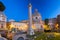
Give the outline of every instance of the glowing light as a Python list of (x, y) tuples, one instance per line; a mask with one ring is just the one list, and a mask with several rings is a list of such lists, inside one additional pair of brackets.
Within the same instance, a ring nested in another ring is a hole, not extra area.
[(32, 27), (33, 29), (37, 29), (36, 28), (33, 24)]
[(53, 33), (56, 35), (60, 35), (60, 33)]
[(46, 30), (51, 30), (51, 28), (47, 25), (45, 25), (42, 27)]
[(58, 24), (56, 24), (56, 28), (58, 29)]
[(10, 27), (13, 28), (15, 26), (11, 24)]

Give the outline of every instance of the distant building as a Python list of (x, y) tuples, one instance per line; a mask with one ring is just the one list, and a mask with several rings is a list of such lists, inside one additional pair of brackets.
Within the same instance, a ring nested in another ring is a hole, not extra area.
[(57, 18), (52, 18), (50, 19), (49, 20), (49, 24), (51, 24), (52, 25), (57, 23)]
[(43, 22), (40, 14), (36, 8), (33, 15), (32, 14), (33, 23), (37, 30), (35, 31), (43, 31)]
[(55, 18), (51, 18), (50, 20), (49, 18), (49, 23), (48, 24), (51, 29), (55, 29), (55, 27), (57, 23), (57, 19)]
[(57, 22), (60, 22), (60, 15), (57, 15)]
[(5, 8), (5, 7), (2, 3), (1, 1), (0, 4), (0, 29), (6, 29), (6, 25), (7, 19), (4, 13), (3, 12)]
[[(7, 23), (8, 25), (6, 26), (10, 26), (10, 28), (15, 28), (22, 31), (27, 31), (27, 23), (19, 22), (13, 21), (11, 21)], [(10, 30), (11, 30), (12, 29), (10, 29)]]
[(60, 15), (57, 15), (57, 18), (58, 28), (60, 28)]

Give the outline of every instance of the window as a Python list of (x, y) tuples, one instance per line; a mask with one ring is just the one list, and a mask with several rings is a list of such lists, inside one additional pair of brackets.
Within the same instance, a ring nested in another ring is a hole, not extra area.
[(3, 24), (1, 24), (1, 28), (3, 28)]
[(4, 20), (5, 20), (5, 18), (1, 19)]
[(35, 18), (38, 19), (38, 17)]

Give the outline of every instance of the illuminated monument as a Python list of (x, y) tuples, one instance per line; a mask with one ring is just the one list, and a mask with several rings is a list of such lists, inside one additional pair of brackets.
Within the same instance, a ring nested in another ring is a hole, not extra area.
[(37, 30), (35, 31), (43, 31), (43, 27), (42, 18), (40, 14), (36, 8), (33, 15), (32, 14), (33, 23)]
[(29, 19), (28, 30), (28, 34), (30, 35), (34, 35), (34, 30), (32, 28), (32, 6), (30, 2), (28, 6), (28, 7)]
[(5, 7), (1, 1), (0, 3), (0, 29), (5, 29), (6, 27), (6, 17), (4, 13), (3, 12), (5, 9)]

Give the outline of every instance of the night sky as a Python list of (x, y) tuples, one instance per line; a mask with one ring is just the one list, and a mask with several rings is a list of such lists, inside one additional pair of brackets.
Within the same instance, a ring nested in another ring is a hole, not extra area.
[(28, 19), (28, 3), (30, 2), (32, 5), (32, 9), (33, 13), (32, 14), (34, 13), (34, 9), (38, 9), (38, 10), (40, 13), (42, 17), (42, 21), (43, 20), (47, 18), (55, 18), (59, 13), (60, 15), (60, 0), (29, 0), (31, 1), (25, 0), (0, 0), (1, 1), (2, 1), (6, 8), (4, 12), (4, 13), (7, 17), (8, 20), (13, 19), (17, 21), (26, 20)]

